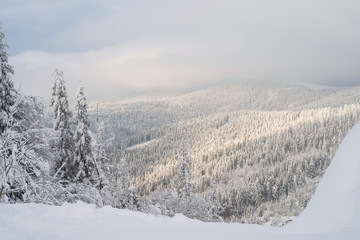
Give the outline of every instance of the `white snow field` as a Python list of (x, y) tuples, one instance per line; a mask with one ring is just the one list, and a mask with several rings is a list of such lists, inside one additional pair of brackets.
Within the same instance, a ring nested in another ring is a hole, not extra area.
[(269, 240), (290, 239), (325, 240), (340, 239), (344, 240), (353, 239), (360, 240), (360, 122), (353, 127), (340, 146), (308, 206), (301, 215), (288, 225), (282, 228), (234, 223), (206, 223), (189, 219), (181, 215), (177, 215), (173, 218), (148, 215), (142, 213), (105, 207), (97, 209), (92, 205), (79, 202), (75, 204), (65, 204), (61, 207), (38, 204), (0, 204), (0, 239), (8, 240), (15, 239), (85, 239), (89, 240), (110, 239), (154, 239), (158, 240), (167, 239), (175, 240), (180, 239), (264, 239)]

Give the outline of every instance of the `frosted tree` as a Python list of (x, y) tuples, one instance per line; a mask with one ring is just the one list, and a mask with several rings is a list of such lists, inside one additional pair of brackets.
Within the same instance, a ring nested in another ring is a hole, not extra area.
[(172, 190), (161, 189), (157, 189), (149, 194), (146, 198), (145, 203), (143, 209), (144, 212), (156, 215), (161, 215), (173, 217), (175, 215), (175, 211), (179, 200), (178, 196), (176, 192)]
[(92, 157), (91, 138), (89, 130), (90, 123), (88, 119), (87, 107), (86, 98), (84, 94), (84, 89), (81, 83), (76, 96), (76, 119), (77, 127), (74, 134), (75, 150), (75, 154), (74, 159), (75, 165), (78, 171), (75, 180), (81, 182), (85, 179), (94, 180), (94, 173), (95, 167), (94, 162)]
[(20, 100), (18, 100), (10, 109), (10, 114), (7, 118), (7, 124), (0, 136), (0, 154), (1, 158), (0, 165), (0, 202), (32, 202), (42, 200), (39, 196), (41, 187), (38, 183), (42, 178), (48, 174), (49, 166), (39, 154), (36, 150), (39, 150), (39, 144), (36, 142), (29, 143), (30, 140), (34, 140), (31, 129), (22, 130), (21, 121), (17, 121), (13, 116), (17, 111), (18, 104)]
[(125, 192), (124, 190), (124, 198), (122, 202), (123, 206), (122, 208), (125, 208), (131, 210), (138, 211), (140, 208), (138, 196), (136, 190), (134, 186), (130, 186)]
[(115, 207), (122, 208), (126, 208), (125, 202), (126, 202), (128, 197), (127, 193), (130, 186), (129, 177), (129, 166), (126, 161), (125, 157), (121, 157), (115, 167), (114, 172), (112, 175), (112, 179), (111, 184), (115, 191), (114, 192), (115, 195), (113, 199), (113, 206)]
[(0, 80), (0, 133), (4, 132), (8, 126), (7, 121), (9, 118), (10, 112), (10, 108), (14, 105), (16, 96), (17, 95), (16, 91), (13, 86), (13, 82), (11, 81), (11, 77), (14, 73), (13, 67), (8, 64), (8, 54), (6, 50), (9, 46), (2, 41), (6, 37), (2, 31), (1, 33), (1, 24), (0, 26), (0, 73), (1, 71)]
[(101, 191), (103, 195), (104, 201), (106, 205), (111, 205), (114, 207), (124, 209), (122, 208), (126, 208), (132, 210), (140, 210), (140, 203), (137, 191), (135, 187), (130, 185), (129, 178), (129, 167), (126, 161), (125, 157), (121, 156), (119, 160), (111, 169), (111, 174), (109, 174), (111, 177), (107, 183)]
[(216, 190), (216, 185), (215, 181), (212, 181), (210, 189), (208, 193), (207, 199), (208, 201), (208, 213), (210, 217), (209, 221), (222, 221), (222, 219), (221, 215), (224, 210), (222, 206), (220, 205)]
[(98, 126), (96, 134), (96, 138), (94, 142), (93, 151), (95, 167), (97, 175), (95, 186), (100, 190), (104, 188), (104, 186), (108, 184), (108, 180), (106, 176), (109, 172), (109, 168), (107, 165), (107, 159), (104, 146), (104, 123), (102, 120), (99, 124), (98, 117), (97, 120)]
[(45, 182), (49, 174), (49, 165), (45, 158), (52, 159), (53, 152), (50, 146), (50, 139), (53, 135), (53, 131), (47, 131), (42, 127), (43, 105), (36, 97), (30, 97), (24, 96), (16, 92), (11, 81), (11, 76), (14, 72), (13, 67), (8, 64), (8, 55), (6, 51), (7, 45), (3, 43), (4, 34), (0, 31), (0, 99), (0, 154), (1, 158), (0, 165), (0, 202), (41, 202), (45, 200), (43, 193), (46, 186)]
[(69, 109), (69, 107), (65, 83), (63, 76), (63, 71), (55, 68), (53, 75), (55, 80), (54, 81), (51, 104), (52, 107), (54, 107), (54, 128), (59, 134), (59, 141), (57, 147), (59, 154), (59, 158), (56, 162), (55, 167), (56, 176), (61, 179), (68, 180), (73, 180), (76, 175), (78, 171), (74, 168), (73, 161), (74, 143), (73, 138), (73, 134), (70, 128), (70, 120), (72, 115)]
[(102, 121), (98, 123), (98, 125), (96, 135), (96, 139), (94, 149), (94, 155), (98, 163), (105, 164), (107, 158), (106, 156), (104, 144), (104, 122)]
[(193, 217), (192, 213), (194, 212), (194, 205), (193, 205), (195, 198), (194, 199), (195, 191), (195, 186), (191, 179), (191, 159), (189, 145), (185, 140), (185, 132), (184, 125), (181, 125), (180, 132), (180, 143), (176, 166), (177, 170), (177, 174), (174, 181), (174, 186), (179, 198), (179, 201), (176, 212), (180, 212), (189, 217)]
[(130, 187), (128, 178), (129, 176), (128, 167), (124, 158), (120, 158), (119, 162), (112, 165), (110, 169), (109, 178), (107, 182), (101, 190), (103, 197), (105, 205), (110, 205), (116, 208), (124, 208), (123, 204), (125, 197), (125, 191)]
[(176, 166), (177, 170), (177, 174), (174, 181), (174, 185), (180, 199), (186, 199), (191, 197), (195, 192), (195, 186), (192, 181), (191, 178), (191, 162), (190, 149), (189, 145), (185, 140), (185, 132), (184, 125), (181, 126), (180, 134), (181, 142), (180, 141), (179, 152), (177, 158), (177, 162)]

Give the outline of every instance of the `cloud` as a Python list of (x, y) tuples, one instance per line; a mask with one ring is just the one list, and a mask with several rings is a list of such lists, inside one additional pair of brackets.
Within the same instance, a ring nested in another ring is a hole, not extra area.
[[(360, 20), (360, 2), (353, 0), (288, 1), (284, 0), (269, 1), (265, 0), (231, 0), (217, 1), (213, 0), (153, 1), (109, 1), (100, 4), (96, 1), (63, 1), (57, 5), (53, 5), (46, 1), (36, 0), (37, 9), (26, 4), (18, 9), (9, 10), (7, 6), (2, 11), (9, 20), (26, 12), (22, 19), (28, 19), (27, 23), (19, 21), (17, 27), (32, 25), (33, 18), (48, 21), (43, 30), (43, 38), (34, 34), (30, 44), (38, 51), (26, 51), (13, 56), (11, 60), (16, 69), (15, 82), (22, 82), (22, 89), (30, 93), (45, 96), (51, 87), (51, 73), (54, 67), (63, 68), (70, 90), (76, 88), (78, 80), (83, 81), (91, 98), (157, 90), (188, 89), (230, 79), (265, 81), (270, 80), (327, 83), (342, 85), (342, 82), (360, 84), (360, 32), (357, 27)], [(42, 39), (36, 46), (36, 39)], [(39, 14), (48, 11), (45, 15)]]
[[(39, 95), (45, 97), (50, 96), (52, 81), (51, 73), (55, 67), (63, 69), (65, 73), (65, 79), (70, 89), (74, 94), (78, 82), (82, 81), (85, 87), (88, 86), (88, 93), (91, 98), (119, 95), (133, 94), (139, 92), (166, 90), (183, 90), (213, 83), (218, 81), (241, 76), (241, 69), (236, 70), (231, 67), (228, 62), (220, 63), (218, 57), (209, 56), (207, 51), (211, 46), (204, 46), (199, 43), (189, 42), (184, 45), (184, 41), (173, 40), (156, 43), (121, 44), (95, 51), (76, 53), (54, 54), (36, 51), (27, 51), (11, 58), (11, 62), (16, 68), (14, 80), (18, 86), (21, 82), (21, 87), (25, 93)], [(192, 56), (195, 52), (197, 57)]]

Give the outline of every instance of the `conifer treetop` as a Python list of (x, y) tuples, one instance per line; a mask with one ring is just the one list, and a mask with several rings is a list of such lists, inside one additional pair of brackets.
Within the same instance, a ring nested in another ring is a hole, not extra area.
[(14, 74), (14, 70), (12, 66), (8, 62), (8, 54), (6, 50), (9, 46), (3, 42), (5, 35), (1, 30), (1, 22), (0, 24), (0, 80), (0, 133), (4, 131), (6, 127), (6, 123), (5, 119), (9, 118), (11, 107), (15, 104), (15, 100), (17, 93), (14, 88), (13, 83), (10, 76)]

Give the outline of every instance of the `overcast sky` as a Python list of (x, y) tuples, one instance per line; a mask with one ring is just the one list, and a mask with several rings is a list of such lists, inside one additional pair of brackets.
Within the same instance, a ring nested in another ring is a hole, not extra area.
[(75, 94), (78, 82), (82, 81), (89, 99), (111, 96), (121, 96), (152, 91), (193, 89), (226, 80), (253, 81), (270, 81), (324, 83), (339, 85), (360, 84), (360, 1), (356, 0), (187, 0), (127, 0), (64, 0), (60, 1), (46, 0), (0, 0), (0, 20), (9, 46), (10, 60), (16, 71), (14, 80), (18, 86), (21, 81), (21, 91), (25, 93), (49, 98), (53, 80), (51, 74), (55, 67), (63, 69), (70, 97)]

